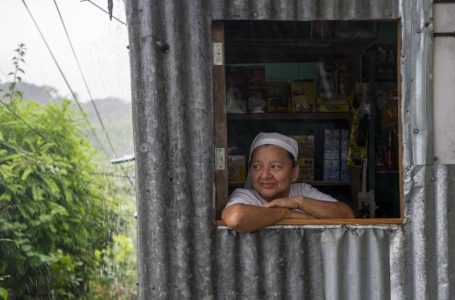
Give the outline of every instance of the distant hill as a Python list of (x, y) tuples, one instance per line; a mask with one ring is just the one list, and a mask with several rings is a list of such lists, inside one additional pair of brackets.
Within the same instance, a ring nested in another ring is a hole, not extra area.
[[(109, 97), (110, 98), (96, 99), (94, 101), (107, 132), (111, 140), (116, 153), (118, 157), (134, 154), (132, 124), (132, 113), (131, 104), (119, 98)], [(38, 86), (30, 83), (20, 82), (16, 88), (21, 91), (25, 100), (29, 100), (44, 104), (61, 101), (63, 98), (54, 87), (48, 86)], [(105, 151), (110, 158), (116, 157), (112, 152), (109, 146), (104, 132), (103, 132), (92, 102), (82, 102), (81, 105), (86, 115), (100, 142), (93, 137), (91, 130), (87, 130), (89, 139), (94, 145), (98, 149)], [(0, 87), (4, 92), (8, 90), (8, 84), (0, 84)]]
[[(25, 82), (21, 82), (17, 85), (16, 89), (22, 92), (24, 100), (28, 100), (33, 99), (33, 100), (42, 104), (46, 104), (50, 102), (56, 101), (60, 101), (63, 97), (59, 95), (59, 94), (56, 88), (49, 86), (37, 86), (37, 85)], [(0, 89), (4, 91), (8, 91), (9, 86), (8, 82), (0, 85)]]
[[(93, 100), (101, 117), (101, 119), (108, 133), (118, 158), (119, 157), (134, 154), (133, 141), (132, 116), (132, 111), (131, 104), (119, 98), (104, 98), (104, 99)], [(91, 102), (82, 103), (83, 110), (85, 111), (90, 122), (95, 129), (98, 137), (102, 142), (101, 145), (92, 137), (90, 138), (97, 148), (105, 150), (111, 158), (115, 157), (110, 148), (105, 134), (101, 129), (101, 124), (98, 118), (94, 107)]]

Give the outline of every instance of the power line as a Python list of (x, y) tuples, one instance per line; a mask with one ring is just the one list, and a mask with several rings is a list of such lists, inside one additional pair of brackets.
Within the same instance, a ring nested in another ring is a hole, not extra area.
[(93, 135), (99, 144), (102, 145), (94, 130), (91, 126), (86, 114), (82, 108), (82, 107), (76, 95), (70, 85), (60, 66), (53, 53), (43, 34), (36, 21), (26, 3), (25, 0), (21, 0), (26, 9), (34, 24), (39, 33), (49, 52), (62, 77), (64, 79), (65, 83), (70, 91), (76, 103), (83, 115), (85, 119), (89, 125), (89, 127)]
[[(36, 157), (34, 153), (27, 151), (12, 145), (4, 141), (0, 140), (0, 145), (1, 145), (17, 153), (21, 153), (26, 155), (25, 157), (30, 160), (40, 164), (43, 162), (39, 160), (39, 157)], [(96, 172), (91, 172), (87, 173), (90, 175), (97, 176), (111, 177), (122, 178), (128, 178), (129, 180), (129, 176), (125, 175), (117, 175), (114, 170), (113, 172), (104, 173)]]
[[(54, 0), (54, 3), (56, 8), (64, 30), (66, 37), (68, 41), (74, 58), (77, 64), (79, 71), (84, 83), (85, 87), (90, 98), (91, 102), (101, 126), (103, 132), (107, 140), (109, 146), (115, 157), (119, 157), (118, 156), (113, 145), (110, 137), (105, 127), (104, 123), (97, 107), (92, 96), (91, 92), (84, 74), (81, 67), (80, 63), (73, 45), (67, 29), (61, 13), (56, 1)], [(124, 172), (125, 176), (129, 179), (130, 184), (134, 187), (134, 185), (132, 181), (125, 170), (121, 167)]]
[(110, 12), (104, 9), (95, 3), (90, 0), (81, 0), (81, 2), (88, 2), (90, 3), (107, 14), (114, 19), (120, 23), (124, 25), (128, 25), (125, 22), (112, 15)]
[(107, 132), (100, 114), (98, 109), (95, 103), (83, 72), (78, 58), (68, 33), (67, 29), (60, 11), (58, 6), (56, 2), (56, 0), (54, 0), (54, 3), (56, 8), (63, 27), (73, 55), (77, 64), (79, 71), (84, 83), (85, 87), (90, 98), (91, 102), (101, 126), (102, 130), (103, 131), (105, 135), (109, 145), (114, 155), (117, 157), (119, 155), (117, 155), (112, 143), (110, 137)]

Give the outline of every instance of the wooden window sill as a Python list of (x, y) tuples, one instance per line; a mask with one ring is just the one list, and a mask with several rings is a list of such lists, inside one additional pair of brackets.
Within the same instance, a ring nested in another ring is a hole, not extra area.
[[(404, 218), (356, 218), (354, 219), (287, 219), (279, 222), (274, 225), (400, 225), (404, 224)], [(216, 226), (226, 226), (222, 220), (216, 220)]]

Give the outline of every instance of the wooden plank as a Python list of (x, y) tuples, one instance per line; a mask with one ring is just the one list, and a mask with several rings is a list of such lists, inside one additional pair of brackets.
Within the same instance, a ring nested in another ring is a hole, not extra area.
[[(282, 221), (275, 224), (276, 225), (404, 225), (404, 218), (358, 218), (356, 219), (286, 219)], [(217, 226), (226, 226), (222, 220), (217, 220), (216, 223)]]
[(397, 22), (397, 27), (397, 78), (398, 112), (398, 151), (397, 166), (399, 174), (399, 188), (400, 210), (400, 217), (404, 219), (404, 203), (403, 180), (403, 144), (403, 131), (402, 127), (403, 123), (402, 116), (402, 94), (401, 61), (401, 52), (402, 46), (401, 35), (402, 29), (401, 22)]
[[(219, 218), (222, 210), (227, 202), (228, 194), (227, 146), (226, 108), (225, 85), (225, 77), (224, 56), (222, 65), (213, 65), (213, 100), (215, 139), (215, 148), (225, 148), (225, 160), (226, 164), (224, 170), (215, 170), (216, 206), (216, 217)], [(224, 27), (222, 22), (212, 22), (212, 43), (222, 43), (224, 49)]]
[(229, 113), (226, 117), (230, 120), (247, 120), (256, 121), (260, 120), (281, 121), (295, 121), (295, 120), (303, 122), (308, 121), (318, 122), (325, 121), (335, 122), (338, 121), (347, 123), (349, 120), (349, 113), (326, 112), (310, 112), (308, 113), (248, 113), (244, 114), (240, 113)]

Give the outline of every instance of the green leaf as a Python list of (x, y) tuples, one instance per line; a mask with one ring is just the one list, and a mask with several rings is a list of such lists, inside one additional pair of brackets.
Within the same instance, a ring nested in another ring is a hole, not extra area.
[(0, 295), (1, 299), (6, 300), (8, 299), (8, 291), (5, 289), (1, 287), (0, 288)]
[(22, 174), (21, 179), (22, 180), (24, 181), (27, 180), (27, 179), (31, 172), (32, 173), (34, 170), (31, 168), (26, 168)]

